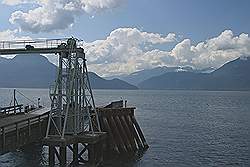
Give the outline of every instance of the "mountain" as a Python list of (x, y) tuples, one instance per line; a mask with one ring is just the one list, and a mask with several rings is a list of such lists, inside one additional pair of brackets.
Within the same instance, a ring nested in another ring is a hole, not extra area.
[(228, 63), (224, 65), (220, 68), (211, 73), (210, 75), (212, 79), (213, 88), (214, 87), (216, 87), (220, 89), (233, 90), (250, 90), (250, 57), (243, 59), (239, 58)]
[(197, 73), (189, 72), (170, 72), (159, 76), (153, 77), (142, 82), (138, 84), (138, 87), (141, 89), (160, 89), (158, 90), (165, 89), (182, 89), (180, 90), (189, 89), (202, 89), (203, 86), (206, 82), (206, 78), (208, 74)]
[[(218, 69), (214, 71), (210, 68), (202, 70), (195, 70), (189, 67), (160, 67), (148, 70), (144, 70), (125, 76), (130, 82), (137, 83), (140, 89), (177, 89), (200, 90), (250, 90), (250, 58), (240, 58), (227, 63)], [(0, 57), (0, 87), (15, 87), (38, 88), (47, 88), (55, 82), (57, 67), (48, 61), (48, 59), (40, 55), (19, 55), (11, 59)], [(90, 72), (89, 75), (92, 88), (97, 89), (136, 89), (138, 87), (116, 78), (109, 80), (102, 78), (94, 73)]]
[(117, 78), (111, 80), (107, 80), (102, 78), (96, 74), (92, 72), (89, 72), (90, 83), (91, 83), (92, 88), (99, 89), (129, 89), (133, 90), (134, 89), (139, 89), (136, 86), (129, 84), (126, 82), (119, 79), (115, 79)]
[(38, 88), (49, 87), (53, 82), (55, 80), (57, 67), (48, 61), (45, 57), (38, 55), (19, 55), (11, 59), (0, 58), (0, 87), (17, 87)]
[(203, 73), (209, 73), (213, 71), (214, 71), (214, 69), (210, 67), (211, 68), (199, 69), (193, 69), (193, 68), (188, 66), (180, 67), (171, 67), (161, 66), (163, 67), (158, 67), (151, 69), (147, 69), (135, 72), (128, 75), (113, 76), (107, 77), (107, 79), (118, 78), (127, 82), (134, 85), (137, 85), (145, 80), (146, 80), (153, 77), (162, 75), (163, 74), (171, 72), (186, 72)]
[[(186, 71), (192, 71), (194, 70), (190, 67), (168, 67), (164, 66), (162, 67), (158, 67), (151, 69), (147, 69), (135, 72), (128, 75), (114, 76), (129, 83), (135, 85), (139, 85), (137, 84), (152, 77), (161, 75), (168, 72)], [(109, 77), (110, 79), (113, 77)]]
[[(18, 55), (11, 59), (7, 59), (0, 56), (0, 87), (10, 88), (14, 87), (33, 88), (47, 88), (53, 84), (56, 77), (57, 72), (57, 68), (54, 64), (50, 63), (46, 57), (39, 55)], [(138, 88), (121, 80), (117, 79), (107, 80), (100, 77), (96, 74), (91, 72), (89, 74), (90, 81), (93, 89), (136, 89)]]
[(207, 73), (185, 72), (170, 72), (159, 76), (153, 77), (142, 82), (137, 85), (141, 89), (183, 89), (194, 90), (192, 89), (199, 90), (250, 90), (250, 74), (249, 76), (250, 68), (250, 58), (244, 59), (239, 58), (235, 60), (225, 64), (221, 67), (211, 73)]

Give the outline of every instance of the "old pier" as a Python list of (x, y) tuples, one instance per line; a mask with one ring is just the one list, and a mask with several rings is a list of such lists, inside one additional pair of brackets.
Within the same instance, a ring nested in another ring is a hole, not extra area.
[(98, 166), (103, 160), (103, 151), (112, 152), (119, 154), (131, 154), (140, 149), (147, 149), (148, 145), (137, 121), (134, 115), (135, 108), (123, 107), (123, 101), (116, 102), (101, 108), (96, 108), (89, 80), (84, 50), (78, 46), (78, 40), (74, 38), (61, 40), (57, 39), (41, 41), (33, 41), (1, 42), (0, 55), (17, 54), (31, 54), (35, 53), (44, 54), (56, 54), (59, 58), (59, 64), (57, 77), (54, 85), (50, 91), (51, 108), (37, 108), (28, 113), (19, 114), (15, 111), (21, 111), (23, 105), (15, 105), (1, 109), (1, 114), (6, 115), (0, 118), (1, 137), (0, 138), (0, 152), (3, 153), (17, 149), (34, 142), (40, 142), (49, 147), (49, 165), (53, 166), (58, 163), (62, 166), (77, 166), (80, 164), (89, 164), (92, 166)]

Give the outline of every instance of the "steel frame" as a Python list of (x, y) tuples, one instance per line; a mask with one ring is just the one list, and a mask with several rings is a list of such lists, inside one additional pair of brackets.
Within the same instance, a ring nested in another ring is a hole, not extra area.
[[(59, 137), (63, 139), (66, 134), (75, 135), (86, 131), (90, 131), (94, 133), (96, 131), (100, 131), (100, 125), (98, 115), (96, 111), (95, 104), (92, 91), (90, 84), (84, 51), (81, 47), (77, 47), (77, 40), (74, 38), (69, 38), (66, 42), (62, 42), (57, 45), (57, 47), (48, 47), (48, 45), (45, 41), (44, 47), (36, 48), (29, 47), (25, 48), (14, 48), (0, 49), (0, 55), (21, 54), (30, 54), (34, 53), (47, 54), (52, 54), (59, 55), (59, 64), (57, 78), (54, 87), (50, 89), (51, 109), (49, 116), (48, 124), (46, 134), (46, 138), (51, 137)], [(39, 40), (39, 46), (43, 46), (41, 43)]]

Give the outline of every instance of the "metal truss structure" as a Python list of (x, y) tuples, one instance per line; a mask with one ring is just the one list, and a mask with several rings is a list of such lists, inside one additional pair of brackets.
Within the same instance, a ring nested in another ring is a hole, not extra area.
[(59, 65), (57, 77), (55, 85), (50, 91), (51, 107), (51, 111), (49, 117), (48, 126), (46, 134), (46, 137), (53, 136), (59, 136), (64, 139), (65, 134), (71, 134), (76, 135), (83, 132), (88, 131), (94, 132), (95, 131), (100, 131), (100, 126), (98, 116), (96, 110), (93, 96), (88, 75), (87, 67), (86, 62), (84, 50), (77, 50), (76, 39), (72, 38), (67, 40), (67, 43), (63, 43), (57, 47), (67, 49), (67, 52), (63, 52), (59, 53)]
[(46, 138), (51, 137), (58, 137), (62, 139), (68, 134), (75, 135), (89, 131), (91, 132), (100, 131), (100, 125), (98, 115), (96, 111), (94, 100), (89, 80), (85, 56), (84, 49), (77, 46), (78, 39), (73, 38), (61, 39), (32, 41), (4, 41), (0, 42), (0, 48), (2, 47), (0, 54), (4, 55), (17, 54), (30, 54), (34, 53), (45, 54), (55, 54), (59, 56), (59, 64), (57, 78), (54, 86), (50, 90), (51, 107), (46, 134)]

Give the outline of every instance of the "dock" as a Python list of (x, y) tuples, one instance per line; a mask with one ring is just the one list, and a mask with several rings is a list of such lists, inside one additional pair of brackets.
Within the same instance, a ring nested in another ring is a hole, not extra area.
[(49, 108), (39, 108), (29, 113), (21, 114), (14, 115), (2, 118), (0, 118), (0, 127), (1, 131), (0, 136), (1, 137), (0, 142), (0, 154), (3, 154), (7, 152), (14, 151), (28, 144), (41, 141), (44, 137), (47, 125), (48, 117), (50, 110)]
[[(103, 161), (104, 153), (108, 153), (122, 155), (132, 155), (138, 150), (145, 150), (149, 147), (137, 121), (136, 120), (134, 115), (135, 107), (123, 107), (121, 104), (115, 107), (112, 105), (107, 105), (109, 106), (97, 108), (98, 113), (101, 125), (101, 132), (85, 132), (77, 134), (77, 136), (71, 135), (66, 135), (63, 139), (59, 137), (46, 137), (46, 130), (49, 118), (50, 108), (39, 108), (28, 113), (12, 115), (4, 118), (0, 118), (0, 127), (1, 131), (0, 136), (0, 154), (2, 154), (20, 149), (27, 145), (35, 143), (40, 143), (49, 147), (49, 156), (48, 163), (53, 167), (58, 160), (61, 166), (85, 164), (96, 166)], [(73, 159), (67, 159), (69, 151), (72, 155)], [(87, 157), (83, 156), (88, 151)]]

